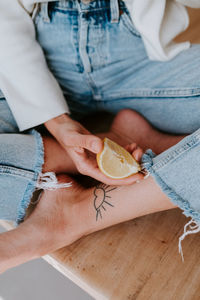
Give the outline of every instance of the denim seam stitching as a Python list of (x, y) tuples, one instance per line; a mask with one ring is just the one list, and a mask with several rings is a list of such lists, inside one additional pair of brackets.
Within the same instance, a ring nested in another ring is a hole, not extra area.
[(24, 177), (31, 180), (33, 179), (33, 175), (34, 173), (32, 171), (26, 170), (11, 166), (4, 165), (0, 165), (0, 174), (5, 174), (13, 176)]
[(130, 92), (126, 92), (112, 93), (112, 95), (109, 94), (109, 95), (104, 94), (104, 96), (108, 99), (114, 99), (117, 97), (139, 97), (137, 96), (144, 97), (151, 97), (149, 96), (158, 97), (181, 97), (200, 96), (200, 88), (192, 88), (185, 89), (187, 88), (179, 89), (171, 89), (163, 88), (162, 90), (160, 89), (154, 89), (156, 90), (149, 89), (143, 90), (145, 89), (135, 89), (135, 90)]
[(180, 145), (180, 147), (176, 149), (171, 151), (170, 153), (163, 157), (163, 155), (161, 159), (161, 160), (155, 163), (152, 167), (155, 171), (162, 168), (168, 164), (170, 161), (170, 163), (174, 161), (176, 159), (181, 155), (182, 155), (193, 147), (193, 148), (197, 146), (200, 142), (200, 130), (197, 131), (199, 132), (196, 132), (192, 138), (193, 138), (192, 141), (187, 142), (183, 145)]

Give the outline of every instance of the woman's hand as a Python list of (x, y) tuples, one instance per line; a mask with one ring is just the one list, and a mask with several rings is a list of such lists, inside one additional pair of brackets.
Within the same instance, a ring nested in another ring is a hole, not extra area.
[[(98, 137), (92, 134), (79, 123), (73, 120), (72, 120), (68, 115), (64, 114), (46, 122), (45, 126), (67, 152), (70, 157), (73, 161), (77, 169), (81, 174), (86, 175), (92, 177), (97, 180), (105, 183), (111, 185), (123, 185), (130, 184), (134, 182), (143, 178), (143, 174), (137, 174), (125, 179), (117, 180), (106, 177), (99, 169), (97, 165), (96, 158), (96, 154), (100, 152), (103, 148), (103, 144), (102, 140)], [(142, 155), (141, 149), (135, 148), (132, 145), (130, 152), (137, 156), (135, 158), (139, 161)]]

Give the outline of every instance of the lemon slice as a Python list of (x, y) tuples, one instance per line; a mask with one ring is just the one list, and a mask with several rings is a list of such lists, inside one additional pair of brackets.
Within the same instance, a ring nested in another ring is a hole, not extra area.
[(107, 176), (114, 179), (122, 179), (130, 176), (137, 173), (141, 170), (141, 168), (137, 161), (134, 159), (130, 153), (116, 143), (105, 137), (104, 142), (104, 146), (102, 151), (101, 152), (97, 154), (97, 162), (100, 170)]

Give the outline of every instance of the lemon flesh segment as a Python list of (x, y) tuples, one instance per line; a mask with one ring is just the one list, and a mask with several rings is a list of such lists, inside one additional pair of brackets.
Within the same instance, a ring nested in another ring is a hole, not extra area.
[(125, 150), (125, 149), (114, 142), (107, 138), (105, 138), (104, 141), (104, 146), (103, 151), (99, 154), (97, 155), (97, 159), (98, 165), (101, 171), (107, 176), (116, 179), (122, 179), (137, 173), (141, 170), (140, 166), (130, 153)]

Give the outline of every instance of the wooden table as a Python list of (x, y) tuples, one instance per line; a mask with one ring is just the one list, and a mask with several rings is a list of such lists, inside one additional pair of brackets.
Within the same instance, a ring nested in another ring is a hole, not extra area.
[[(200, 234), (190, 235), (182, 242), (185, 261), (183, 264), (181, 258), (178, 252), (178, 237), (183, 233), (183, 227), (188, 220), (179, 209), (172, 210), (141, 217), (131, 221), (111, 227), (81, 239), (70, 246), (64, 248), (44, 257), (46, 261), (90, 294), (94, 299), (127, 300), (200, 300)], [(190, 39), (193, 42), (200, 43), (200, 10), (190, 10), (191, 20), (191, 27), (182, 35), (177, 40), (186, 40)], [(9, 223), (1, 222), (4, 226), (9, 227)]]

